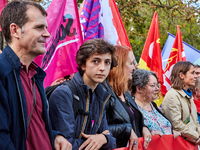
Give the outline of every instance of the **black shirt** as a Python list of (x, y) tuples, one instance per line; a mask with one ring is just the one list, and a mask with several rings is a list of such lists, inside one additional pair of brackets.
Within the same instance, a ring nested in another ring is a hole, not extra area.
[[(135, 133), (138, 137), (142, 137), (141, 133), (139, 131), (139, 123), (140, 117), (139, 119), (139, 114), (138, 110), (136, 110), (130, 106), (131, 105), (126, 102), (128, 101), (124, 102), (120, 99), (120, 101), (123, 106), (127, 112), (129, 116), (131, 123), (133, 129)], [(135, 125), (135, 130), (134, 128)]]

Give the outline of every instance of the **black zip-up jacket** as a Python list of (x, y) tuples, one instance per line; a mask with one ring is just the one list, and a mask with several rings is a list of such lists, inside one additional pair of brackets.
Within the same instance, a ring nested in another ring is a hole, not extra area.
[[(118, 97), (113, 90), (108, 82), (105, 80), (102, 84), (107, 91), (111, 94), (111, 98), (110, 96), (109, 100), (106, 105), (106, 116), (108, 123), (110, 132), (111, 132), (116, 139), (116, 143), (117, 147), (124, 147), (126, 146), (131, 134), (132, 125), (133, 124), (133, 128), (134, 132), (136, 128), (135, 125), (135, 119), (131, 124), (130, 118), (127, 112), (121, 103)], [(137, 121), (139, 122), (139, 127), (137, 127), (139, 130), (140, 135), (142, 135), (142, 131), (144, 126), (144, 121), (142, 113), (139, 110), (135, 102), (134, 97), (133, 98), (127, 90), (127, 92), (123, 94), (125, 95), (127, 102), (129, 105), (133, 110), (139, 112), (136, 114), (139, 114), (138, 118), (141, 118)]]

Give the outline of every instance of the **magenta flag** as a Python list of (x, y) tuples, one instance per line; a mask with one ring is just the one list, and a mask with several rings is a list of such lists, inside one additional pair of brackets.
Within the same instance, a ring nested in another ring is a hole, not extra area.
[[(1, 0), (0, 5), (0, 15), (1, 17), (1, 13), (3, 9), (7, 3), (7, 0)], [(0, 31), (2, 31), (1, 26), (0, 24)]]
[(34, 61), (47, 73), (46, 77), (44, 81), (44, 87), (48, 87), (51, 83), (57, 79), (76, 72), (78, 70), (76, 69), (77, 65), (75, 59), (76, 53), (83, 42), (81, 31), (77, 4), (76, 0), (53, 0), (48, 9), (47, 8), (48, 17), (47, 15), (48, 30), (51, 36), (46, 40), (46, 53), (43, 55), (38, 56)]

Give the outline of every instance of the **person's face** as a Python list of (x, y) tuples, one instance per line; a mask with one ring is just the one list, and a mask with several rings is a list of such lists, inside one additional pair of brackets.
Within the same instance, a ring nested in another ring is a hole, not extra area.
[(194, 99), (199, 100), (200, 100), (200, 87), (196, 87), (195, 90), (195, 92), (193, 94)]
[(132, 78), (132, 74), (135, 69), (134, 60), (134, 56), (132, 51), (130, 51), (128, 55), (127, 61), (126, 64), (126, 71), (128, 79), (129, 80), (133, 79)]
[(191, 86), (195, 86), (195, 84), (197, 76), (195, 72), (195, 69), (192, 65), (188, 71), (187, 71), (185, 75), (182, 73), (180, 73), (180, 77), (183, 81), (184, 85), (184, 89), (186, 89), (186, 90)]
[(196, 67), (198, 68), (195, 68), (195, 72), (198, 77), (200, 77), (200, 67)]
[(86, 64), (84, 65), (82, 65), (81, 69), (84, 71), (83, 75), (83, 79), (84, 83), (88, 85), (90, 88), (94, 87), (99, 83), (103, 82), (105, 80), (109, 73), (111, 66), (111, 54), (109, 53), (105, 53), (107, 54), (94, 54), (89, 57), (86, 61)]
[(156, 76), (150, 75), (149, 77), (149, 81), (145, 86), (143, 90), (143, 92), (146, 98), (146, 100), (151, 102), (152, 101), (156, 99), (157, 98), (160, 86), (156, 78), (154, 77)]
[(23, 49), (32, 56), (37, 56), (46, 52), (45, 48), (45, 44), (46, 38), (50, 36), (49, 32), (47, 30), (47, 25), (46, 16), (42, 15), (42, 14), (39, 9), (33, 6), (28, 6), (28, 8), (26, 12), (29, 19), (27, 23), (25, 23), (21, 29), (21, 31), (19, 34), (19, 38), (20, 48)]

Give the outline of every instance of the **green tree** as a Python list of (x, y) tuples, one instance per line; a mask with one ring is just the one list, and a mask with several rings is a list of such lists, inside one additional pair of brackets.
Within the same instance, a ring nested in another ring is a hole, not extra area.
[(179, 25), (182, 33), (182, 37), (184, 41), (196, 48), (200, 49), (199, 29), (199, 25), (198, 21), (199, 15), (199, 9), (200, 11), (198, 0), (141, 0), (116, 0), (118, 8), (120, 13), (131, 44), (133, 50), (136, 57), (139, 58), (142, 52), (143, 48), (153, 15), (156, 10), (158, 13), (159, 24), (159, 28), (161, 43), (161, 48), (163, 47), (166, 40), (168, 36), (167, 31), (175, 35), (176, 35), (176, 26)]

